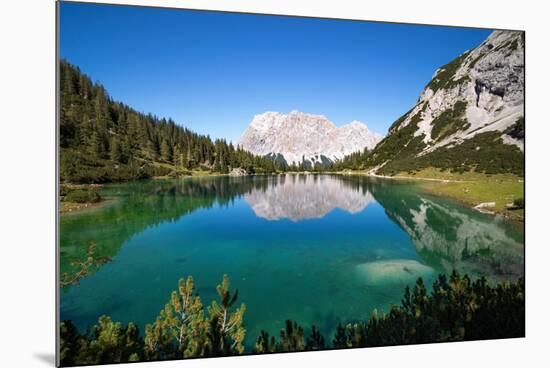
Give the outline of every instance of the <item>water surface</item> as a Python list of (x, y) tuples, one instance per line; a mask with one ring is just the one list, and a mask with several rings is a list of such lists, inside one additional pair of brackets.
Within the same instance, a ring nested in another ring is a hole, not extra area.
[(133, 321), (142, 327), (153, 321), (181, 277), (192, 275), (205, 306), (216, 297), (215, 287), (225, 273), (229, 275), (232, 288), (239, 288), (239, 299), (247, 305), (245, 320), (247, 335), (246, 344), (250, 348), (262, 328), (276, 335), (288, 318), (305, 325), (315, 324), (329, 337), (337, 324), (368, 318), (374, 308), (386, 310), (390, 304), (399, 304), (405, 286), (413, 284), (419, 276), (429, 283), (440, 273), (450, 273), (453, 269), (497, 281), (516, 278), (523, 275), (523, 232), (493, 216), (481, 214), (446, 199), (425, 194), (413, 183), (349, 176), (313, 175), (283, 175), (238, 178), (225, 177), (136, 182), (107, 186), (102, 193), (111, 199), (105, 206), (87, 211), (63, 216), (61, 222), (61, 269), (67, 271), (70, 260), (82, 258), (89, 242), (96, 244), (98, 255), (112, 257), (111, 261), (76, 285), (63, 289), (61, 297), (61, 319), (71, 319), (82, 331), (104, 314), (123, 322)]

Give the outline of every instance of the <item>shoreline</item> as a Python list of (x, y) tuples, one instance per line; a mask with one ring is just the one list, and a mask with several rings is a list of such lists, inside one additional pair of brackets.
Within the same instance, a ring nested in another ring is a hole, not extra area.
[(400, 175), (392, 176), (376, 174), (369, 172), (363, 172), (359, 171), (357, 172), (349, 172), (351, 173), (343, 172), (334, 172), (342, 175), (350, 175), (348, 176), (357, 175), (366, 176), (370, 177), (386, 179), (397, 180), (422, 181), (427, 181), (444, 183), (455, 182), (467, 182), (472, 183), (476, 181), (449, 179), (433, 178), (410, 176), (406, 176)]
[[(473, 180), (455, 180), (419, 178), (419, 184), (423, 191), (429, 194), (447, 198), (457, 202), (468, 208), (484, 214), (500, 217), (504, 220), (523, 227), (525, 220), (524, 208), (511, 209), (507, 206), (513, 203), (514, 198), (510, 192), (509, 186), (516, 186), (512, 181), (507, 181)], [(485, 194), (472, 198), (471, 193), (475, 191), (488, 191), (492, 194), (485, 196)], [(503, 186), (509, 191), (506, 195), (499, 193)], [(521, 197), (524, 197), (523, 183), (521, 183)], [(414, 181), (417, 178), (407, 178)], [(503, 197), (507, 198), (503, 204)]]
[(102, 207), (110, 201), (108, 199), (104, 199), (99, 202), (95, 203), (86, 203), (64, 202), (60, 202), (59, 213), (64, 216), (67, 215), (84, 212), (86, 210), (90, 210)]
[[(487, 209), (483, 207), (475, 208), (475, 207), (488, 202), (481, 202), (479, 203), (471, 201), (455, 196), (440, 191), (435, 188), (430, 187), (426, 186), (422, 186), (422, 189), (429, 194), (450, 199), (462, 205), (467, 208), (474, 210), (480, 213), (490, 215), (496, 217), (501, 217), (503, 220), (519, 226), (523, 227), (525, 223), (525, 215), (514, 214), (510, 211), (517, 211), (515, 210), (502, 210), (493, 208)], [(524, 211), (523, 209), (520, 211)]]
[[(417, 182), (421, 186), (422, 190), (430, 194), (451, 199), (470, 209), (497, 217), (514, 224), (523, 226), (525, 221), (524, 209), (509, 209), (505, 207), (497, 207), (495, 198), (487, 198), (474, 200), (466, 196), (470, 191), (470, 187), (478, 187), (487, 185), (496, 186), (506, 183), (511, 183), (515, 180), (511, 178), (501, 179), (499, 175), (492, 175), (479, 174), (477, 180), (445, 178), (436, 178), (430, 177), (398, 175), (392, 176), (376, 174), (370, 171), (349, 171), (347, 172), (340, 172), (341, 175), (359, 175), (383, 179), (409, 181)], [(460, 190), (451, 191), (446, 188), (448, 190), (442, 190), (444, 184), (455, 184)], [(494, 207), (486, 208), (482, 206), (478, 208), (475, 207), (488, 202), (496, 203)], [(524, 184), (524, 178), (515, 177), (514, 179), (523, 186)]]
[[(442, 178), (422, 176), (396, 175), (392, 176), (376, 174), (371, 171), (353, 171), (328, 171), (324, 172), (304, 171), (273, 173), (258, 173), (246, 175), (231, 175), (231, 173), (209, 173), (205, 172), (198, 175), (186, 175), (178, 177), (156, 176), (149, 180), (157, 180), (184, 179), (192, 178), (221, 177), (260, 176), (291, 174), (296, 175), (320, 175), (363, 176), (388, 180), (410, 181), (419, 183), (422, 189), (430, 194), (448, 198), (456, 201), (466, 207), (480, 212), (502, 217), (504, 220), (524, 225), (524, 210), (510, 210), (499, 205), (489, 209), (476, 209), (475, 206), (488, 202), (496, 202), (495, 198), (489, 197), (475, 200), (468, 197), (471, 188), (487, 186), (491, 187), (500, 185), (503, 183), (524, 182), (524, 178), (479, 174), (475, 175), (477, 180), (472, 180), (467, 177), (463, 179), (451, 178)], [(59, 211), (62, 216), (99, 208), (111, 201), (106, 198), (97, 203), (83, 203), (61, 202)], [(457, 187), (452, 190), (448, 187), (442, 186), (446, 184)], [(462, 175), (464, 174), (449, 174), (451, 176)], [(92, 186), (102, 186), (93, 183)]]

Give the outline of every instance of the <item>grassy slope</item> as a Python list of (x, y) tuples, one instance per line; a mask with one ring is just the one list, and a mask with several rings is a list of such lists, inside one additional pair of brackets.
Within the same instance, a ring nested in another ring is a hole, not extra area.
[(524, 179), (512, 174), (501, 174), (489, 175), (473, 172), (459, 173), (442, 172), (437, 169), (429, 168), (418, 171), (414, 175), (404, 174), (403, 176), (418, 178), (440, 179), (442, 181), (426, 181), (422, 183), (422, 187), (431, 193), (446, 196), (457, 200), (469, 205), (474, 206), (483, 202), (495, 202), (496, 206), (493, 210), (498, 213), (502, 214), (511, 219), (523, 221), (524, 217), (524, 209), (512, 210), (507, 210), (506, 205), (511, 203), (518, 198), (524, 198)]

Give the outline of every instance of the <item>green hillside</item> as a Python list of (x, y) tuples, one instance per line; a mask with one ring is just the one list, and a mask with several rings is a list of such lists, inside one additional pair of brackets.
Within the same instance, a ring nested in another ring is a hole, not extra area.
[(66, 61), (60, 61), (60, 172), (62, 182), (81, 183), (99, 183), (125, 181), (157, 176), (190, 174), (191, 170), (201, 170), (209, 172), (226, 173), (233, 167), (243, 167), (249, 172), (275, 171), (279, 163), (270, 159), (258, 157), (236, 147), (224, 140), (212, 140), (209, 136), (200, 135), (178, 125), (172, 120), (138, 112), (124, 104), (113, 100), (102, 85), (94, 82), (77, 68)]

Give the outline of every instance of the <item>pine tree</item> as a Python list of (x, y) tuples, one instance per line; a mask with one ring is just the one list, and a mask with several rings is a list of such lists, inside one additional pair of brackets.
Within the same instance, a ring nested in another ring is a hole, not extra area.
[(91, 335), (88, 343), (80, 348), (78, 359), (78, 364), (100, 364), (117, 363), (133, 361), (137, 361), (141, 359), (141, 353), (143, 350), (143, 343), (140, 337), (137, 327), (132, 323), (125, 327), (122, 326), (120, 322), (113, 322), (109, 316), (101, 316), (98, 321), (98, 324), (93, 326), (91, 330)]
[(203, 306), (200, 297), (194, 294), (194, 284), (193, 279), (190, 275), (186, 280), (180, 279), (178, 285), (178, 290), (172, 292), (170, 300), (165, 306), (164, 310), (161, 311), (154, 324), (146, 327), (145, 345), (148, 357), (170, 358), (173, 354), (177, 357), (195, 357), (204, 356), (207, 348), (206, 333), (209, 324), (205, 320)]
[(219, 298), (219, 303), (214, 300), (208, 310), (210, 319), (211, 329), (215, 333), (211, 333), (211, 340), (212, 348), (215, 353), (220, 353), (223, 355), (239, 354), (244, 352), (244, 347), (243, 343), (245, 335), (245, 330), (243, 324), (243, 318), (246, 307), (244, 303), (238, 308), (232, 310), (233, 305), (236, 303), (238, 295), (238, 289), (232, 294), (229, 289), (229, 279), (227, 275), (224, 275), (223, 280), (216, 288)]
[(95, 159), (103, 159), (105, 156), (105, 148), (102, 137), (98, 131), (94, 130), (90, 138), (89, 143), (89, 152), (91, 157)]
[(122, 160), (122, 152), (120, 143), (118, 137), (113, 137), (112, 139), (111, 137), (110, 148), (110, 159), (117, 162), (121, 162)]
[(285, 324), (285, 328), (281, 330), (280, 335), (280, 341), (278, 345), (277, 350), (283, 352), (288, 352), (301, 351), (305, 348), (303, 328), (296, 323), (289, 320), (287, 320)]
[(321, 350), (325, 348), (325, 343), (324, 338), (320, 332), (316, 327), (317, 326), (312, 325), (311, 332), (311, 334), (306, 338), (306, 342), (305, 349), (308, 350)]
[(62, 366), (72, 366), (80, 363), (78, 358), (81, 350), (87, 350), (88, 343), (84, 336), (80, 335), (73, 323), (69, 321), (62, 321), (59, 327), (60, 337), (59, 358)]
[(275, 338), (275, 337), (269, 335), (266, 331), (262, 330), (256, 341), (254, 352), (259, 354), (263, 353), (267, 353), (276, 352), (277, 350), (277, 344)]
[(161, 157), (166, 161), (171, 161), (172, 159), (172, 150), (167, 140), (162, 140), (160, 148)]

